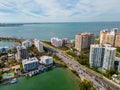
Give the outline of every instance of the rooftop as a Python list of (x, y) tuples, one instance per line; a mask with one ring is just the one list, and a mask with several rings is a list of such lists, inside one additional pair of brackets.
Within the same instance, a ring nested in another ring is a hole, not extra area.
[(43, 56), (40, 58), (45, 59), (51, 58), (53, 57), (47, 56)]
[(116, 34), (116, 36), (120, 36), (120, 32), (119, 34)]
[(76, 34), (79, 36), (83, 36), (92, 35), (94, 34), (90, 33), (84, 32), (86, 33)]
[(24, 64), (26, 64), (34, 62), (38, 62), (38, 59), (36, 57), (32, 57), (34, 58), (25, 59), (21, 62)]

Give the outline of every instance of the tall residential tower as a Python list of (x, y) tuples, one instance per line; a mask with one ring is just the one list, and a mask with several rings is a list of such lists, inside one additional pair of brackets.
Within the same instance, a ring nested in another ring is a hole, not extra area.
[(113, 68), (114, 68), (114, 63), (116, 52), (116, 48), (112, 47), (109, 45), (104, 46), (104, 47), (100, 45), (91, 45), (90, 50), (90, 60), (89, 58), (90, 67), (102, 67), (107, 70), (109, 70)]
[(91, 43), (92, 45), (94, 42), (94, 34), (88, 33), (83, 33), (81, 34), (77, 34), (75, 38), (75, 48), (79, 51), (81, 51), (83, 49), (89, 48)]
[(110, 31), (112, 32), (108, 32), (107, 30), (102, 30), (100, 33), (100, 44), (105, 45), (103, 44), (107, 44), (105, 43), (109, 44), (113, 46), (117, 46), (120, 47), (120, 34), (117, 33), (118, 29), (116, 28), (115, 28)]

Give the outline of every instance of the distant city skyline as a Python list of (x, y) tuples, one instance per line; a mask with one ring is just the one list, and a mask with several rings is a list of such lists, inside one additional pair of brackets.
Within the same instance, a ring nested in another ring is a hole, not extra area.
[(120, 5), (120, 0), (0, 0), (0, 22), (89, 22), (106, 21), (120, 21), (120, 16), (119, 18), (120, 13), (120, 9), (119, 11)]

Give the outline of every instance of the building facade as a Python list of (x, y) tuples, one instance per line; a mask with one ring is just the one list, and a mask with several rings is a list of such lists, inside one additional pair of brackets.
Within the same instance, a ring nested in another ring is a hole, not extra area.
[(105, 45), (104, 47), (100, 45), (91, 45), (90, 50), (90, 55), (89, 59), (90, 67), (101, 67), (107, 70), (109, 70), (113, 68), (114, 68), (114, 63), (116, 52), (116, 48), (112, 47), (109, 45)]
[(103, 62), (104, 60), (103, 64), (103, 68), (107, 70), (113, 69), (114, 67), (114, 63), (116, 52), (116, 48), (112, 47), (105, 47), (104, 58)]
[(46, 65), (52, 65), (53, 63), (53, 58), (49, 56), (42, 56), (41, 59), (40, 63)]
[(116, 47), (120, 47), (120, 34), (116, 34), (115, 45)]
[(0, 47), (0, 53), (7, 53), (9, 49), (10, 48), (6, 46), (4, 47)]
[(106, 44), (111, 44), (113, 46), (118, 46), (119, 48), (120, 44), (120, 34), (117, 33), (118, 29), (116, 28), (112, 29), (109, 33), (107, 30), (102, 30), (100, 33), (100, 44), (103, 44), (101, 45), (108, 43)]
[(42, 42), (38, 41), (40, 40), (34, 39), (34, 44), (36, 48), (37, 48), (39, 52), (44, 52), (44, 50)]
[(26, 40), (22, 42), (22, 46), (29, 47), (33, 46), (32, 45), (31, 41), (27, 40)]
[(16, 49), (17, 47), (17, 51), (16, 56), (17, 60), (28, 59), (29, 57), (29, 55), (26, 47), (24, 46), (17, 46)]
[(65, 39), (62, 39), (62, 44), (65, 45), (68, 43), (68, 39), (67, 38), (63, 38)]
[(62, 40), (58, 38), (54, 37), (52, 38), (51, 39), (51, 44), (57, 47), (61, 47), (63, 44)]
[(92, 43), (93, 45), (94, 41), (94, 34), (88, 33), (83, 33), (81, 34), (77, 34), (75, 37), (75, 48), (79, 51), (81, 51), (83, 49), (89, 48)]
[(38, 59), (35, 57), (27, 59), (26, 59), (22, 61), (23, 68), (25, 72), (27, 72), (38, 69), (39, 63), (38, 64)]
[(97, 67), (102, 67), (103, 65), (104, 56), (104, 52), (105, 48), (100, 45), (91, 45), (90, 48), (90, 55), (89, 59), (90, 67), (94, 67), (92, 66)]

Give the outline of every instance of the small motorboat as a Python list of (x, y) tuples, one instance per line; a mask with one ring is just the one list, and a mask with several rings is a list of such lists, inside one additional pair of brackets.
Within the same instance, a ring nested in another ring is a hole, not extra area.
[(17, 82), (17, 79), (15, 78), (11, 80), (10, 83), (12, 84)]

